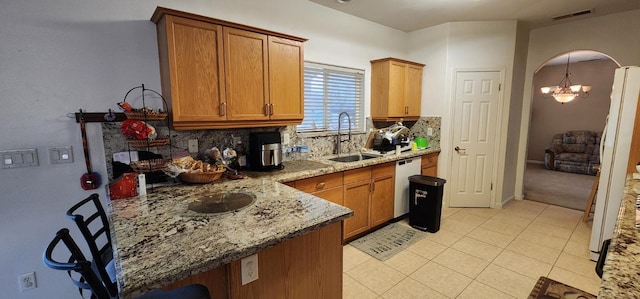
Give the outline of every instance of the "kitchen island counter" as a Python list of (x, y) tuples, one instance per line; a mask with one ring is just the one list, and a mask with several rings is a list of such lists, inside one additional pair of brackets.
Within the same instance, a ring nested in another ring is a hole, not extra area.
[(602, 281), (599, 292), (598, 298), (636, 298), (640, 297), (640, 288), (638, 288), (638, 282), (640, 279), (640, 231), (635, 227), (636, 217), (636, 196), (640, 194), (640, 179), (636, 179), (630, 174), (627, 178), (624, 195), (619, 212), (614, 232), (611, 241), (603, 270)]
[[(111, 201), (108, 207), (111, 226), (112, 243), (121, 298), (129, 298), (156, 288), (160, 288), (181, 280), (256, 253), (270, 247), (339, 222), (353, 214), (351, 210), (281, 184), (273, 180), (256, 178), (239, 180), (216, 184), (168, 186), (156, 188), (147, 195)], [(255, 195), (256, 202), (237, 211), (220, 214), (197, 213), (187, 209), (190, 203), (204, 196), (221, 192), (248, 192)]]
[[(313, 160), (286, 161), (282, 170), (267, 172), (246, 171), (249, 178), (201, 185), (180, 185), (157, 187), (144, 196), (110, 201), (109, 209), (114, 256), (116, 263), (118, 281), (122, 299), (141, 294), (155, 288), (160, 288), (240, 259), (275, 245), (318, 230), (323, 227), (342, 221), (354, 214), (351, 210), (281, 184), (286, 182), (404, 159), (439, 152), (439, 147), (345, 163), (328, 160), (331, 156)], [(205, 195), (228, 191), (252, 192), (256, 197), (256, 203), (238, 211), (222, 214), (205, 214), (193, 212), (187, 208), (190, 203)]]

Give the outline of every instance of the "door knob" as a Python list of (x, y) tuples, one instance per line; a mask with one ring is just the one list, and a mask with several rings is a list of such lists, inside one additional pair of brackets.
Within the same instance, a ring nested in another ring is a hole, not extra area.
[(465, 151), (466, 149), (459, 148), (457, 145), (454, 149), (456, 152)]

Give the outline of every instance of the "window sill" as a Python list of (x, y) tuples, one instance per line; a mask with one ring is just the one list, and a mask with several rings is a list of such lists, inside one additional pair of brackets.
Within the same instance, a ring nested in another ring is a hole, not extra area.
[[(298, 137), (306, 138), (325, 137), (336, 136), (338, 132), (336, 131), (325, 131), (321, 132), (297, 132)], [(368, 134), (368, 132), (360, 131), (352, 131), (351, 134), (354, 135), (361, 135)], [(345, 130), (346, 131), (341, 131), (341, 134), (346, 134), (349, 132)]]

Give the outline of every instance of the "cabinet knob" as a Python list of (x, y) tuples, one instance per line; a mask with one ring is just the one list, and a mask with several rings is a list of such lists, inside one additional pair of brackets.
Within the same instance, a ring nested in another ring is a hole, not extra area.
[(327, 182), (320, 182), (316, 185), (316, 189), (323, 189), (325, 187), (326, 183)]
[(271, 104), (273, 103), (269, 104), (270, 108), (269, 111), (269, 115), (273, 115), (274, 114), (273, 111), (273, 104)]

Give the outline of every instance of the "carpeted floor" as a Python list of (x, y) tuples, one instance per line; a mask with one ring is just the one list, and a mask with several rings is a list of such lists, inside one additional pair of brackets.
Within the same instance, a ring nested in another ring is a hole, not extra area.
[(572, 209), (584, 211), (591, 191), (592, 185), (595, 179), (595, 176), (548, 170), (541, 164), (528, 163), (524, 176), (524, 188), (525, 199), (564, 207)]

